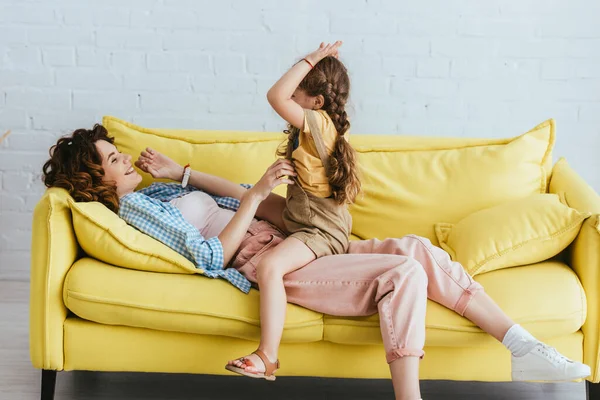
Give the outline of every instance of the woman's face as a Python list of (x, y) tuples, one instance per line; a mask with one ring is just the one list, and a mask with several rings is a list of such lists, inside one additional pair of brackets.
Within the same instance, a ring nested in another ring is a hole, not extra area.
[(108, 183), (114, 183), (117, 188), (117, 195), (120, 197), (133, 192), (140, 182), (142, 178), (133, 167), (131, 160), (131, 155), (120, 153), (114, 145), (104, 140), (98, 140), (95, 144), (97, 149), (101, 156), (102, 160), (102, 167), (104, 171), (104, 175), (103, 182)]

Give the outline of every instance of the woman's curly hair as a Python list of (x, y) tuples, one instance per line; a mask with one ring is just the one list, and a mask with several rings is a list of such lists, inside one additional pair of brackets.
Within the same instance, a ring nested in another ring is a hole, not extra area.
[(108, 136), (108, 132), (102, 125), (96, 124), (91, 130), (81, 129), (76, 130), (69, 136), (60, 138), (49, 150), (50, 158), (43, 166), (43, 182), (48, 187), (58, 187), (66, 189), (75, 200), (85, 202), (96, 201), (100, 202), (116, 213), (119, 208), (119, 198), (117, 194), (116, 186), (103, 182), (104, 172), (102, 165), (102, 158), (96, 147), (95, 143), (101, 139), (114, 144), (114, 138)]
[[(351, 128), (345, 108), (349, 96), (350, 82), (347, 70), (343, 63), (334, 57), (328, 56), (316, 64), (297, 87), (310, 96), (322, 95), (324, 99), (323, 109), (331, 119), (337, 131), (337, 135), (333, 152), (330, 157), (330, 169), (329, 182), (331, 186), (333, 197), (338, 204), (353, 203), (361, 190), (361, 183), (359, 177), (356, 152), (343, 135)], [(278, 150), (278, 155), (290, 157), (291, 153), (290, 144), (295, 142), (299, 134), (299, 130), (290, 127), (284, 132), (288, 134), (287, 145)]]

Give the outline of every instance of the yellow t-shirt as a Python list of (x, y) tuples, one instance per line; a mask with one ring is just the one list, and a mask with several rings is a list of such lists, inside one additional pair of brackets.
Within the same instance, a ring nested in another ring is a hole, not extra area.
[(298, 148), (292, 152), (292, 158), (294, 162), (297, 174), (297, 178), (302, 187), (308, 192), (318, 197), (325, 198), (331, 196), (332, 192), (326, 173), (310, 131), (310, 128), (306, 117), (307, 113), (314, 113), (316, 122), (320, 128), (322, 137), (328, 154), (332, 154), (337, 134), (336, 129), (331, 119), (325, 111), (321, 110), (305, 110), (304, 125), (304, 129), (300, 131), (299, 137)]

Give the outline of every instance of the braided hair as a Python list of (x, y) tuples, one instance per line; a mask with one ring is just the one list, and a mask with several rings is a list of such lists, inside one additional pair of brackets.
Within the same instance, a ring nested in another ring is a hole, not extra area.
[[(298, 87), (310, 96), (322, 95), (324, 99), (323, 109), (331, 119), (337, 132), (337, 136), (334, 145), (334, 150), (330, 157), (330, 169), (329, 182), (331, 186), (333, 197), (338, 204), (353, 203), (361, 190), (361, 183), (359, 178), (356, 152), (348, 142), (344, 136), (351, 126), (345, 108), (349, 96), (350, 82), (346, 67), (336, 57), (328, 56), (319, 62), (306, 76)], [(284, 132), (288, 134), (287, 146), (278, 152), (279, 155), (286, 155), (289, 159), (292, 150), (290, 144), (296, 142), (300, 130), (290, 127)]]

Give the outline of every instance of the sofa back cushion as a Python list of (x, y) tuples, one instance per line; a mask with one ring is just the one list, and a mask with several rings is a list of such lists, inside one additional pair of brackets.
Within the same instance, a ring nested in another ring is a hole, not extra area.
[[(554, 122), (549, 120), (520, 136), (504, 140), (418, 137), (370, 135), (351, 135), (351, 141), (358, 153), (362, 171), (363, 193), (351, 209), (353, 217), (353, 233), (364, 239), (372, 238), (399, 237), (410, 233), (424, 236), (437, 243), (433, 225), (440, 221), (455, 223), (471, 213), (505, 202), (547, 191), (548, 178), (551, 170), (551, 153), (554, 142)], [(255, 183), (275, 159), (276, 147), (285, 140), (284, 134), (226, 131), (148, 129), (111, 117), (104, 117), (103, 124), (116, 140), (115, 144), (122, 151), (135, 157), (148, 146), (164, 153), (182, 164), (190, 163), (192, 168), (224, 177), (238, 183)], [(143, 186), (147, 186), (152, 179), (144, 173)], [(285, 187), (280, 187), (275, 192), (285, 194)]]

